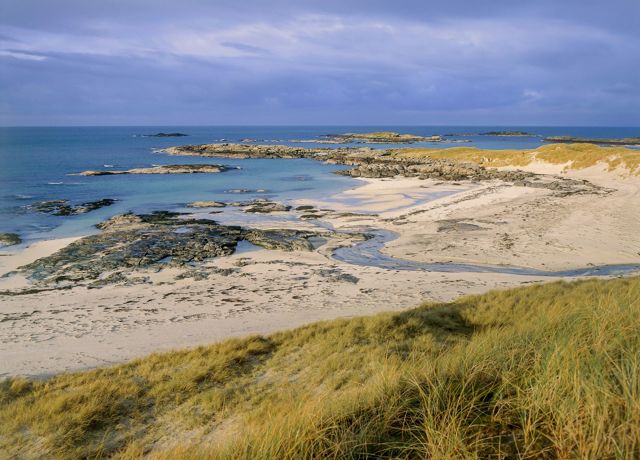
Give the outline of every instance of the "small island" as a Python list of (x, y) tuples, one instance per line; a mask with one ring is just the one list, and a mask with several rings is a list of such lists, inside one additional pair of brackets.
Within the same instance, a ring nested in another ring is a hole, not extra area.
[(178, 132), (174, 132), (170, 133), (158, 132), (160, 133), (150, 134), (143, 134), (142, 137), (184, 137), (189, 135), (187, 134)]
[(410, 134), (403, 134), (391, 131), (384, 131), (380, 132), (358, 133), (330, 134), (322, 136), (327, 140), (339, 143), (404, 143), (427, 142), (441, 142), (445, 140), (439, 135), (435, 135), (427, 137)]
[(538, 135), (526, 132), (527, 131), (509, 130), (504, 131), (491, 131), (485, 132), (478, 134), (481, 136), (488, 136), (509, 137), (538, 137)]
[(501, 130), (497, 131), (491, 131), (476, 133), (447, 133), (442, 136), (447, 138), (454, 137), (464, 137), (483, 136), (506, 137), (541, 137), (540, 135), (531, 133), (525, 131), (513, 130)]
[(167, 165), (144, 168), (134, 168), (127, 170), (89, 170), (69, 175), (88, 176), (122, 175), (131, 174), (181, 174), (204, 173), (217, 173), (226, 171), (230, 168), (226, 166), (218, 164), (189, 164), (185, 165)]

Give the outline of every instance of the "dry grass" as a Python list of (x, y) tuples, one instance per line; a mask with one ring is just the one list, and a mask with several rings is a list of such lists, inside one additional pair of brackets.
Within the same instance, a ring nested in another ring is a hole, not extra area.
[(412, 158), (418, 158), (427, 156), (438, 159), (450, 159), (474, 162), (490, 167), (504, 167), (508, 166), (519, 167), (526, 166), (535, 161), (539, 161), (559, 165), (567, 165), (567, 169), (583, 169), (599, 164), (603, 164), (611, 171), (622, 168), (626, 174), (640, 175), (640, 150), (621, 147), (600, 147), (596, 145), (583, 143), (574, 144), (553, 144), (545, 145), (533, 150), (483, 150), (473, 147), (459, 147), (439, 149), (414, 148), (394, 150), (393, 154), (399, 157)]
[(425, 305), (407, 312), (319, 323), (266, 337), (253, 337), (190, 350), (155, 355), (120, 366), (74, 374), (61, 375), (45, 381), (7, 380), (0, 387), (0, 450), (9, 458), (96, 458), (215, 459), (506, 458), (638, 458), (640, 454), (640, 278), (548, 284), (466, 297), (452, 303)]

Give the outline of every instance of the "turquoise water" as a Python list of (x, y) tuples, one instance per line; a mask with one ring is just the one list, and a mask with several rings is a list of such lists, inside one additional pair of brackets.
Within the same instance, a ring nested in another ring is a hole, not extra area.
[(367, 232), (372, 238), (351, 246), (338, 248), (332, 253), (335, 259), (352, 264), (399, 271), (450, 272), (497, 273), (531, 276), (560, 277), (609, 276), (618, 276), (640, 272), (640, 264), (624, 264), (592, 266), (556, 271), (548, 271), (522, 267), (501, 265), (503, 266), (479, 265), (464, 263), (423, 263), (400, 259), (381, 253), (385, 243), (395, 240), (397, 235), (392, 232), (375, 229)]
[[(330, 173), (343, 167), (307, 160), (238, 160), (191, 157), (176, 157), (155, 153), (152, 149), (178, 145), (228, 141), (237, 142), (248, 137), (263, 142), (311, 147), (316, 144), (291, 142), (300, 139), (315, 139), (324, 134), (333, 133), (391, 130), (422, 135), (475, 133), (499, 130), (522, 130), (541, 135), (568, 135), (598, 137), (627, 137), (640, 135), (638, 128), (484, 127), (445, 126), (441, 127), (380, 126), (250, 127), (74, 127), (52, 128), (0, 128), (0, 232), (16, 232), (26, 241), (83, 234), (92, 231), (94, 224), (115, 214), (128, 211), (141, 212), (179, 208), (193, 200), (218, 200), (225, 201), (263, 197), (286, 201), (308, 197), (327, 196), (355, 186), (358, 181)], [(115, 169), (186, 163), (220, 163), (241, 168), (218, 174), (172, 175), (136, 175), (89, 177), (69, 176), (68, 174), (89, 169), (106, 169), (105, 165), (111, 165)], [(114, 198), (118, 200), (114, 205), (79, 216), (52, 216), (33, 212), (27, 206), (36, 201), (66, 199), (74, 204), (104, 198)], [(473, 141), (468, 144), (454, 144), (496, 149), (537, 147), (542, 143), (539, 137), (508, 137), (472, 136), (461, 138)], [(183, 132), (190, 136), (173, 138), (141, 137), (155, 132)], [(224, 191), (241, 188), (266, 189), (268, 193), (230, 194)], [(336, 147), (332, 144), (318, 144), (324, 147)]]

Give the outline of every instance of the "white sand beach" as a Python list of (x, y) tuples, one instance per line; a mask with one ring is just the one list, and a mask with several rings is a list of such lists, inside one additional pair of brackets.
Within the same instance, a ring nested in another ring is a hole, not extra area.
[[(443, 301), (473, 293), (553, 279), (548, 277), (490, 273), (394, 270), (350, 264), (331, 258), (332, 243), (310, 252), (252, 249), (205, 261), (199, 269), (207, 274), (203, 280), (178, 268), (140, 272), (148, 279), (138, 284), (52, 289), (32, 286), (20, 274), (0, 280), (0, 376), (19, 375), (36, 376), (111, 364), (162, 350), (205, 344), (232, 336), (263, 334), (316, 321), (409, 308), (425, 301)], [(321, 201), (299, 202), (336, 211), (320, 219), (320, 223), (342, 230), (374, 228), (394, 231), (399, 237), (387, 244), (382, 252), (393, 257), (420, 262), (452, 262), (529, 267), (545, 270), (557, 270), (609, 264), (637, 263), (640, 250), (639, 179), (592, 168), (569, 174), (615, 190), (603, 195), (577, 195), (558, 197), (547, 189), (514, 186), (503, 183), (440, 183), (412, 178), (366, 179), (361, 186)], [(0, 260), (0, 276), (72, 242), (75, 238), (38, 242), (13, 254), (7, 248)], [(314, 227), (314, 223), (293, 221), (288, 226)], [(266, 219), (260, 226), (283, 225)], [(548, 174), (547, 165), (531, 168)]]

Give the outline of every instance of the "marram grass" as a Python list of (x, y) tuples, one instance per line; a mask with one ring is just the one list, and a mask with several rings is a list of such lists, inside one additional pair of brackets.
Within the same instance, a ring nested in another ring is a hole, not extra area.
[(406, 312), (319, 323), (266, 337), (231, 340), (206, 347), (154, 355), (119, 366), (73, 374), (65, 374), (43, 381), (12, 379), (2, 382), (0, 396), (0, 450), (6, 458), (227, 459), (556, 459), (640, 459), (640, 278), (545, 284), (466, 297), (450, 303), (424, 305)]
[(572, 144), (549, 144), (541, 146), (536, 149), (524, 150), (484, 150), (473, 147), (433, 148), (408, 148), (392, 150), (393, 155), (403, 158), (418, 158), (427, 156), (437, 159), (448, 159), (473, 162), (489, 167), (523, 167), (537, 161), (557, 165), (563, 165), (568, 170), (572, 169), (579, 170), (602, 164), (609, 171), (619, 170), (623, 175), (640, 175), (640, 150), (623, 147), (601, 147), (593, 144), (583, 143), (574, 143)]

